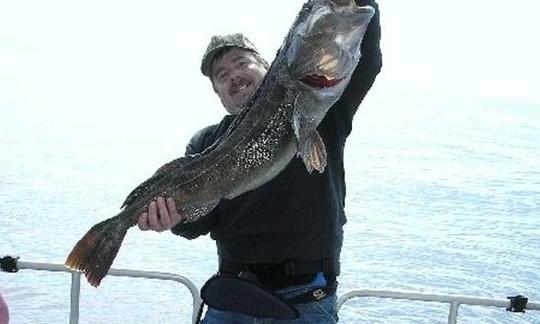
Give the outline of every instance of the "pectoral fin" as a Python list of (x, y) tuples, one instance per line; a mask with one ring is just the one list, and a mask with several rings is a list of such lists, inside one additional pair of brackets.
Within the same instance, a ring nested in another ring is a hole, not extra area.
[(310, 174), (313, 170), (317, 170), (319, 173), (323, 173), (326, 167), (327, 163), (327, 154), (325, 145), (322, 139), (316, 130), (301, 143), (299, 143), (299, 149), (298, 154), (303, 160), (307, 170)]
[(314, 103), (310, 102), (307, 96), (303, 96), (301, 94), (296, 97), (294, 104), (293, 123), (294, 132), (297, 138), (298, 146), (298, 154), (303, 160), (307, 170), (310, 174), (313, 170), (317, 170), (319, 173), (323, 173), (327, 164), (327, 154), (325, 145), (316, 128), (317, 124), (310, 108), (312, 108)]

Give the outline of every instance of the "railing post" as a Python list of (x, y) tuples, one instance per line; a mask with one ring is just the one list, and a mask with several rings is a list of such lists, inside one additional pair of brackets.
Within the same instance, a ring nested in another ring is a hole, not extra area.
[(79, 311), (80, 289), (80, 283), (81, 273), (73, 271), (71, 274), (71, 289), (70, 312), (70, 324), (78, 324), (79, 320)]
[(457, 324), (458, 310), (460, 303), (456, 301), (454, 301), (450, 303), (450, 308), (448, 320), (448, 324)]
[(192, 320), (192, 324), (197, 324), (197, 320), (200, 309), (202, 302), (201, 298), (197, 295), (196, 297), (194, 294), (193, 299), (193, 307)]

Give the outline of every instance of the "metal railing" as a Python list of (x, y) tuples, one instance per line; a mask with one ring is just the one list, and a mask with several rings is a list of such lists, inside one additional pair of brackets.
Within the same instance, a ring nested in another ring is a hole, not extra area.
[(540, 303), (531, 303), (523, 296), (510, 297), (506, 300), (493, 299), (454, 295), (432, 294), (394, 291), (366, 290), (355, 290), (346, 293), (338, 299), (337, 305), (338, 311), (345, 302), (353, 298), (362, 297), (382, 298), (421, 301), (429, 302), (446, 303), (450, 305), (448, 320), (448, 324), (457, 324), (458, 310), (460, 305), (503, 307), (508, 311), (519, 312), (526, 310), (540, 310)]
[[(510, 297), (506, 300), (493, 299), (453, 295), (432, 294), (408, 292), (373, 290), (355, 290), (346, 293), (338, 298), (337, 305), (338, 312), (344, 303), (353, 298), (363, 297), (407, 300), (431, 302), (446, 303), (450, 305), (448, 320), (448, 324), (457, 324), (458, 310), (460, 305), (503, 307), (508, 311), (519, 312), (526, 310), (540, 310), (540, 303), (536, 303), (528, 302), (527, 298), (522, 296)], [(28, 262), (22, 262), (15, 258), (8, 257), (0, 258), (2, 271), (11, 272), (16, 272), (21, 269), (35, 270), (57, 272), (66, 272), (71, 274), (70, 324), (78, 324), (79, 318), (80, 283), (81, 273), (70, 269), (60, 264)], [(180, 275), (162, 272), (140, 271), (125, 269), (115, 269), (111, 268), (108, 275), (115, 276), (153, 279), (175, 281), (182, 284), (188, 288), (193, 298), (193, 304), (192, 323), (196, 322), (197, 317), (201, 302), (199, 290), (195, 284), (187, 278)]]
[[(26, 262), (18, 261), (17, 259), (11, 258), (12, 265), (6, 270), (2, 264), (2, 270), (9, 272), (16, 272), (23, 269), (56, 272), (65, 272), (71, 274), (71, 287), (70, 310), (70, 324), (79, 324), (79, 318), (80, 283), (81, 273), (68, 268), (64, 265), (47, 263)], [(201, 302), (199, 290), (195, 284), (187, 278), (180, 275), (162, 272), (141, 271), (125, 269), (117, 269), (111, 268), (107, 274), (111, 276), (142, 278), (175, 281), (187, 287), (192, 295), (193, 302), (192, 323), (196, 322), (198, 312)]]

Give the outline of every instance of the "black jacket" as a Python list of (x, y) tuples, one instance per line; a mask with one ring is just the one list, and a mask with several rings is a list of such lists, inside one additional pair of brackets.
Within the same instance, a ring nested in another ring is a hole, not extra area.
[[(373, 83), (382, 66), (382, 58), (380, 48), (380, 34), (379, 15), (378, 10), (371, 22), (362, 42), (362, 56), (348, 86), (341, 97), (328, 112), (317, 129), (327, 147), (328, 163), (323, 175), (316, 172), (309, 174), (300, 158), (294, 158), (282, 172), (268, 183), (254, 190), (245, 193), (232, 200), (222, 200), (210, 214), (193, 223), (180, 224), (171, 231), (191, 239), (210, 232), (217, 245), (219, 257), (232, 261), (247, 263), (266, 263), (283, 262), (289, 260), (310, 260), (334, 257), (339, 258), (343, 239), (342, 227), (346, 221), (344, 210), (346, 189), (343, 161), (345, 140), (351, 131), (353, 117), (358, 107)], [(213, 143), (225, 131), (235, 116), (226, 116), (219, 124), (207, 127), (196, 134), (188, 145), (186, 153), (191, 154), (200, 152)], [(359, 1), (360, 6), (368, 4), (377, 8), (377, 4), (372, 0)]]

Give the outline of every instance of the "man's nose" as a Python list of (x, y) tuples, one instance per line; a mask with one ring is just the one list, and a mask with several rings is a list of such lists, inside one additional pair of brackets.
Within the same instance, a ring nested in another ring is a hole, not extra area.
[(240, 78), (240, 76), (238, 72), (239, 71), (231, 71), (229, 76), (231, 81), (233, 84), (237, 82), (239, 82)]

